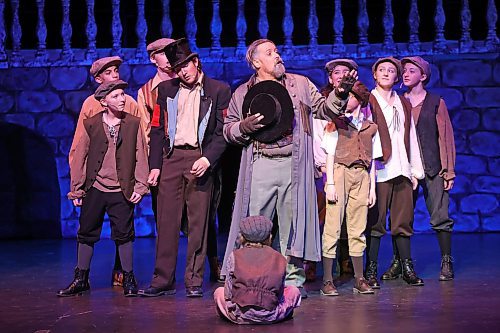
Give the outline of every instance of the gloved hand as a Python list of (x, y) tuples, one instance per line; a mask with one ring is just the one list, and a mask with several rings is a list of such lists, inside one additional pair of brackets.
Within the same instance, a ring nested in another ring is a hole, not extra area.
[(240, 121), (240, 126), (239, 124), (240, 131), (244, 134), (250, 134), (255, 132), (264, 126), (264, 125), (260, 123), (264, 116), (259, 113), (252, 115)]
[(357, 80), (357, 72), (355, 71), (351, 71), (351, 72), (342, 77), (341, 81), (335, 89), (335, 95), (344, 100), (348, 98), (349, 94), (349, 93), (356, 82)]

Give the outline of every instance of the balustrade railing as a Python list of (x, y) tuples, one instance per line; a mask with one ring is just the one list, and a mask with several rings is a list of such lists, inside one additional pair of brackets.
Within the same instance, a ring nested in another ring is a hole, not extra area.
[[(369, 16), (368, 0), (357, 0), (357, 13), (355, 17), (357, 30), (353, 33), (357, 38), (356, 43), (344, 43), (346, 20), (342, 10), (347, 0), (332, 0), (333, 11), (328, 24), (320, 24), (325, 15), (317, 15), (317, 0), (304, 1), (301, 5), (307, 6), (308, 12), (299, 14), (307, 17), (307, 31), (294, 31), (298, 28), (294, 20), (294, 3), (290, 0), (283, 0), (282, 17), (269, 17), (268, 12), (269, 7), (276, 4), (266, 0), (258, 0), (257, 19), (246, 17), (246, 0), (235, 0), (235, 20), (224, 21), (221, 11), (221, 0), (211, 0), (211, 11), (201, 15), (211, 15), (209, 22), (210, 39), (208, 47), (198, 47), (196, 38), (199, 27), (195, 13), (195, 0), (176, 1), (162, 0), (161, 7), (153, 14), (162, 16), (157, 30), (165, 37), (171, 37), (174, 30), (172, 6), (185, 5), (184, 33), (194, 51), (198, 51), (205, 61), (233, 61), (244, 57), (248, 40), (247, 32), (250, 24), (257, 24), (258, 37), (267, 38), (271, 25), (280, 27), (283, 41), (280, 47), (284, 58), (292, 59), (316, 58), (322, 59), (337, 55), (349, 57), (364, 57), (388, 55), (498, 52), (500, 43), (496, 29), (498, 16), (495, 0), (487, 0), (487, 10), (471, 12), (469, 0), (457, 0), (461, 7), (456, 13), (461, 16), (452, 20), (460, 22), (459, 33), (460, 37), (456, 40), (445, 39), (447, 18), (442, 0), (430, 1), (427, 14), (434, 13), (434, 41), (422, 42), (419, 32), (421, 17), (417, 0), (409, 0), (408, 13), (394, 13), (392, 0), (380, 0), (384, 4), (383, 19), (383, 40), (379, 43), (370, 43), (370, 23), (373, 18)], [(96, 40), (101, 29), (109, 29), (109, 25), (99, 27), (95, 16), (95, 6), (102, 6), (105, 0), (86, 0), (85, 49), (72, 48), (73, 27), (71, 19), (73, 1), (61, 0), (62, 15), (60, 30), (60, 49), (47, 49), (47, 17), (44, 10), (47, 2), (43, 0), (36, 0), (36, 49), (22, 49), (21, 40), (24, 33), (20, 18), (20, 0), (10, 0), (7, 8), (5, 0), (0, 0), (0, 67), (31, 67), (53, 65), (87, 64), (103, 53), (123, 56), (128, 63), (149, 63), (146, 49), (148, 30), (148, 20), (145, 0), (137, 0), (135, 22), (122, 22), (121, 15), (126, 9), (121, 0), (106, 0), (111, 2), (111, 41), (109, 49), (97, 50)], [(408, 30), (407, 40), (395, 42), (395, 14), (409, 17), (405, 23)], [(484, 40), (473, 40), (471, 36), (471, 20), (486, 22), (487, 32)], [(135, 24), (136, 45), (123, 47), (124, 24)], [(318, 36), (321, 25), (333, 28), (329, 44), (320, 44)], [(221, 35), (225, 29), (235, 35), (235, 45), (221, 45)], [(299, 33), (308, 37), (308, 44), (294, 45), (294, 36)], [(485, 17), (472, 17), (485, 13)], [(153, 28), (149, 22), (149, 30)]]

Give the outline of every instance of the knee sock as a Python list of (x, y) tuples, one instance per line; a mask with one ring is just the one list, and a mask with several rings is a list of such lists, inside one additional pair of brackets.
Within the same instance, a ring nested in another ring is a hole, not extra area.
[(407, 259), (411, 259), (410, 237), (402, 236), (396, 236), (396, 242), (398, 251), (401, 259), (403, 260)]
[(381, 238), (379, 237), (372, 236), (370, 242), (370, 247), (368, 253), (368, 260), (377, 262), (378, 259), (378, 255), (380, 246)]
[(115, 252), (115, 257), (114, 270), (118, 270), (118, 271), (122, 270), (122, 266), (121, 264), (119, 251), (119, 247), (120, 246), (116, 245)]
[(329, 281), (333, 281), (332, 271), (333, 269), (333, 265), (335, 260), (336, 259), (332, 258), (323, 257), (323, 280), (324, 282)]
[(94, 249), (93, 245), (84, 244), (82, 243), (78, 243), (78, 259), (77, 267), (82, 270), (87, 270), (90, 268), (90, 264), (93, 254)]
[(437, 235), (442, 257), (444, 255), (451, 255), (451, 232), (445, 231), (439, 231), (438, 230)]
[(129, 242), (119, 245), (118, 248), (122, 266), (123, 271), (127, 272), (131, 272), (133, 269), (133, 248), (132, 243), (130, 240)]
[(354, 271), (354, 275), (356, 278), (360, 278), (363, 277), (363, 256), (359, 256), (357, 257), (351, 256), (351, 258), (353, 265)]

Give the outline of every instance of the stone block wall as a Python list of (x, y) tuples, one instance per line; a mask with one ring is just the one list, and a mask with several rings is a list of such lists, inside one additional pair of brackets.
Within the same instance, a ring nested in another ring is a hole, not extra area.
[[(500, 64), (496, 54), (446, 55), (429, 57), (433, 72), (428, 89), (443, 96), (447, 104), (454, 128), (457, 151), (456, 179), (455, 186), (451, 193), (450, 212), (455, 221), (457, 231), (477, 232), (500, 231), (499, 189), (500, 185), (500, 134), (499, 130), (500, 94)], [(18, 68), (0, 70), (0, 121), (20, 125), (42, 136), (51, 146), (54, 153), (61, 200), (61, 229), (63, 237), (75, 237), (78, 226), (78, 212), (66, 197), (69, 187), (69, 174), (67, 157), (80, 107), (85, 98), (97, 88), (88, 72), (89, 66), (76, 67)], [(251, 75), (250, 69), (242, 62), (215, 63), (205, 62), (202, 67), (209, 76), (228, 82), (234, 89)], [(121, 78), (129, 82), (130, 86), (128, 93), (135, 97), (138, 88), (155, 74), (154, 66), (125, 64), (120, 67)], [(324, 62), (315, 60), (301, 60), (286, 62), (287, 71), (307, 75), (319, 88), (326, 83), (326, 74), (323, 70)], [(154, 221), (150, 197), (146, 197), (136, 208), (136, 232), (138, 236), (149, 236), (155, 234)], [(415, 231), (420, 232), (430, 232), (428, 215), (423, 198), (419, 197), (415, 213)], [(360, 78), (370, 87), (374, 87), (371, 66), (375, 59), (360, 59)], [(110, 236), (109, 223), (104, 226), (103, 237)]]

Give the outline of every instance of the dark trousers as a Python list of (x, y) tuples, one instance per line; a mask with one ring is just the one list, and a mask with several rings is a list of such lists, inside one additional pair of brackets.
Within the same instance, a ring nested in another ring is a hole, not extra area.
[[(425, 201), (430, 217), (430, 222), (432, 229), (438, 232), (441, 231), (451, 232), (453, 228), (454, 222), (449, 216), (449, 192), (444, 190), (444, 179), (438, 175), (431, 177), (426, 175), (425, 178), (419, 181), (419, 185), (422, 186)], [(418, 197), (418, 186), (414, 193), (413, 199), (415, 204)]]
[(99, 241), (105, 214), (107, 212), (110, 221), (111, 231), (111, 237), (118, 245), (134, 240), (135, 236), (133, 219), (134, 205), (125, 198), (122, 192), (102, 192), (92, 187), (83, 199), (82, 204), (79, 222), (79, 229), (77, 235), (78, 242), (91, 245)]
[(217, 218), (217, 211), (220, 203), (222, 190), (222, 179), (221, 170), (219, 169), (213, 174), (213, 188), (212, 199), (210, 203), (209, 218), (208, 225), (207, 248), (207, 257), (210, 258), (218, 257), (217, 234), (216, 220)]
[(158, 197), (158, 208), (156, 258), (154, 275), (151, 286), (156, 287), (174, 287), (179, 237), (183, 210), (185, 206), (188, 226), (188, 241), (184, 281), (186, 287), (202, 286), (204, 263), (206, 252), (206, 247), (209, 212), (213, 184), (212, 175), (207, 172), (202, 178), (197, 178), (189, 172), (193, 164), (201, 155), (199, 150), (183, 150), (175, 148), (169, 156), (164, 158), (160, 179)]
[(399, 176), (385, 182), (380, 182), (376, 184), (377, 200), (377, 209), (372, 210), (368, 215), (371, 232), (371, 236), (376, 237), (381, 237), (386, 234), (387, 214), (387, 210), (390, 210), (390, 228), (392, 236), (405, 236), (410, 237), (413, 233), (413, 222), (414, 218), (413, 193), (411, 181), (407, 178), (403, 176)]

